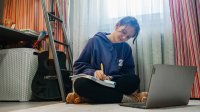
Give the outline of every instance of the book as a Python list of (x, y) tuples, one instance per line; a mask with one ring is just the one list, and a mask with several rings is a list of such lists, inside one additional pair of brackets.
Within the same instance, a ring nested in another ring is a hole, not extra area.
[(38, 38), (39, 34), (39, 33), (33, 30), (29, 29), (20, 29), (21, 32), (27, 34), (28, 35), (37, 36)]
[(78, 74), (80, 75), (76, 75), (70, 76), (72, 81), (76, 81), (75, 80), (82, 77), (85, 78), (89, 79), (100, 84), (108, 87), (115, 88), (115, 82), (110, 80), (100, 80), (93, 76), (88, 75), (84, 74)]

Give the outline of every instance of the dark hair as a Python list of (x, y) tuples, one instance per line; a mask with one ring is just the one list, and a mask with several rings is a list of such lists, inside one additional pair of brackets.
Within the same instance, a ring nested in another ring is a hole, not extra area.
[(117, 25), (123, 26), (126, 25), (130, 25), (130, 26), (135, 28), (135, 35), (132, 37), (134, 37), (133, 42), (133, 44), (136, 39), (139, 33), (140, 29), (139, 23), (138, 22), (136, 18), (131, 16), (127, 16), (121, 19), (117, 22)]

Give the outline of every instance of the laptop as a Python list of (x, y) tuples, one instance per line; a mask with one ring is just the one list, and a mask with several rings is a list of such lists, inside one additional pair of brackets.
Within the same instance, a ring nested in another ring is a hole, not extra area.
[(156, 65), (153, 65), (152, 74), (150, 82), (148, 95), (147, 100), (145, 103), (138, 102), (134, 103), (121, 103), (118, 105), (122, 106), (131, 107), (148, 109), (151, 108), (159, 108), (163, 107), (176, 106), (187, 105), (189, 101), (191, 93), (193, 83), (195, 78), (195, 74), (197, 69), (196, 67), (188, 66), (165, 65), (160, 64)]

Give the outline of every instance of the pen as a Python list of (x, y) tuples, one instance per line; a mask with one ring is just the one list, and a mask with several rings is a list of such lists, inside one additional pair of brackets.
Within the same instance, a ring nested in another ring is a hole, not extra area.
[[(101, 70), (103, 73), (104, 75), (104, 67), (102, 62), (101, 64)], [(107, 76), (103, 78), (103, 80), (107, 79)]]
[(104, 74), (104, 67), (102, 63), (101, 64), (101, 69), (103, 72)]

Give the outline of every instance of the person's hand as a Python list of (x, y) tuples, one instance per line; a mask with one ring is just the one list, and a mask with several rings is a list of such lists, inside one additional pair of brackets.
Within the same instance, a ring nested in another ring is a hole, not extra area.
[(104, 74), (102, 70), (96, 70), (94, 74), (97, 79), (102, 80), (109, 80), (109, 77), (108, 77)]

